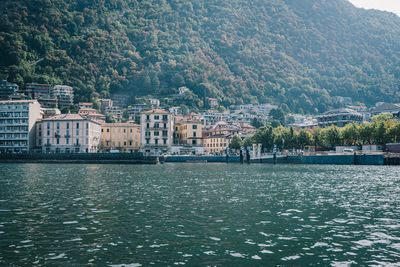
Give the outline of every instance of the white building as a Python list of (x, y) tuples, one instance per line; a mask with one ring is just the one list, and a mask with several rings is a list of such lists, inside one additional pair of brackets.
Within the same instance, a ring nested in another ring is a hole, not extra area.
[(37, 139), (37, 146), (42, 148), (42, 152), (47, 153), (94, 153), (98, 151), (100, 142), (101, 128), (101, 123), (89, 119), (78, 114), (62, 114), (50, 118), (44, 119), (37, 123)]
[(173, 117), (171, 113), (163, 109), (155, 109), (147, 111), (141, 113), (140, 122), (141, 132), (141, 150), (147, 154), (154, 154), (156, 155), (160, 153), (167, 152), (173, 144)]
[(63, 109), (61, 108), (68, 107), (69, 107), (74, 104), (73, 103), (74, 94), (73, 93), (73, 88), (69, 86), (65, 85), (55, 85), (52, 90), (51, 92), (51, 96), (57, 98), (58, 106), (58, 108)]
[(0, 153), (18, 153), (22, 152), (27, 153), (35, 146), (35, 124), (37, 120), (41, 118), (40, 103), (36, 100), (14, 100), (10, 101), (0, 101)]

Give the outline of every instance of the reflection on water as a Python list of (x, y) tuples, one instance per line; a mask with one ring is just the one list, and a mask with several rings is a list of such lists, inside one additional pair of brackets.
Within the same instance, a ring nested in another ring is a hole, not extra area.
[(318, 264), (340, 266), (352, 264), (375, 265), (400, 264), (400, 167), (365, 166), (244, 165), (232, 164), (168, 164), (153, 166), (11, 164), (2, 164), (0, 183), (0, 265), (41, 265), (86, 264), (117, 266), (180, 265), (275, 265), (299, 265)]

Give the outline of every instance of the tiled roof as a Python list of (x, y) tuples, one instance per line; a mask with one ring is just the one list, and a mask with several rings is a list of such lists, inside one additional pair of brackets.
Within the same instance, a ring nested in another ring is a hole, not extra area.
[(157, 108), (159, 109), (154, 109), (142, 112), (142, 113), (147, 114), (170, 114), (170, 112), (163, 109), (161, 109)]

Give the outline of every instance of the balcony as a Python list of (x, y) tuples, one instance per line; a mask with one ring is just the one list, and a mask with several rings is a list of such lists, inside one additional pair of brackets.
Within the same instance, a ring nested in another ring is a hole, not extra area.
[(67, 134), (63, 137), (67, 138), (71, 138), (72, 137), (68, 134)]
[(59, 133), (55, 133), (55, 138), (60, 138), (61, 137)]
[(52, 146), (50, 145), (52, 144), (47, 144), (47, 143), (43, 146), (48, 147)]

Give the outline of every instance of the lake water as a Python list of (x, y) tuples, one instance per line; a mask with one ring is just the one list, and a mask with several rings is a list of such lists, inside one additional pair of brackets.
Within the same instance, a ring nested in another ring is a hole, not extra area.
[(352, 264), (400, 266), (400, 168), (387, 166), (338, 166), (206, 164), (186, 164), (140, 165), (68, 165), (34, 164), (1, 164), (0, 169), (0, 266), (43, 265), (55, 266), (76, 265), (114, 266), (185, 265), (253, 266), (264, 265), (320, 265), (344, 266)]

